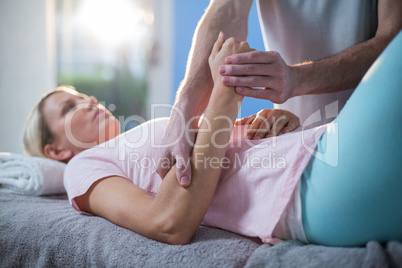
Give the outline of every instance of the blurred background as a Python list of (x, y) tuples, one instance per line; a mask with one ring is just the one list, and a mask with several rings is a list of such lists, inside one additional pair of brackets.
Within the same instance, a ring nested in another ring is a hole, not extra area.
[[(120, 119), (123, 132), (139, 124), (141, 120), (132, 120), (134, 115), (145, 120), (169, 115), (179, 85), (184, 75), (187, 58), (195, 28), (204, 11), (209, 4), (209, 0), (190, 1), (186, 0), (0, 0), (0, 120), (1, 124), (0, 137), (0, 152), (22, 153), (22, 136), (23, 126), (30, 111), (44, 93), (58, 85), (73, 85), (78, 91), (94, 96)], [(264, 50), (255, 4), (254, 2), (249, 17), (249, 34), (248, 41), (253, 48)], [(238, 117), (244, 117), (255, 113), (264, 108), (273, 108), (269, 101), (245, 98)]]

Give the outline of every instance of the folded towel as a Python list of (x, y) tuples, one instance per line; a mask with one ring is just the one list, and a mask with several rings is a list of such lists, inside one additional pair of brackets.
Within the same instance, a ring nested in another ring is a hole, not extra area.
[(18, 154), (0, 153), (0, 189), (4, 188), (6, 191), (10, 191), (18, 194), (29, 195), (45, 195), (66, 193), (63, 184), (63, 177), (66, 164), (58, 161), (45, 158), (27, 156)]

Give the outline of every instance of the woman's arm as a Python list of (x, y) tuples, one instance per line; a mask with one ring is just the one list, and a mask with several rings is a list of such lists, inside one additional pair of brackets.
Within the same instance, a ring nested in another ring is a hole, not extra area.
[(93, 185), (87, 193), (80, 197), (76, 201), (80, 208), (95, 215), (103, 217), (120, 226), (127, 228), (147, 237), (171, 244), (184, 244), (189, 242), (202, 221), (212, 200), (221, 170), (220, 164), (226, 153), (226, 146), (229, 141), (236, 116), (243, 97), (235, 93), (233, 88), (226, 87), (220, 82), (221, 78), (217, 71), (226, 56), (251, 50), (246, 42), (238, 43), (233, 38), (224, 42), (223, 33), (216, 42), (210, 57), (211, 70), (215, 84), (205, 115), (198, 132), (195, 145), (191, 155), (192, 177), (192, 184), (187, 188), (181, 187), (176, 178), (176, 167), (172, 168), (165, 177), (159, 190), (155, 197), (136, 186), (126, 179), (119, 177), (111, 177), (103, 179)]
[[(198, 118), (205, 110), (208, 104), (213, 86), (213, 81), (207, 59), (211, 53), (212, 47), (220, 30), (224, 32), (229, 36), (232, 36), (241, 41), (246, 40), (247, 34), (247, 24), (249, 11), (253, 0), (211, 0), (209, 5), (199, 22), (195, 31), (191, 48), (188, 59), (185, 76), (181, 84), (177, 93), (175, 102), (163, 137), (162, 144), (175, 144), (160, 150), (158, 157), (168, 159), (172, 156), (176, 159), (177, 163), (187, 162), (195, 139), (194, 130), (197, 128)], [(191, 169), (179, 169), (177, 172), (177, 178), (182, 182), (182, 186), (187, 187), (191, 182)], [(169, 170), (160, 163), (156, 170), (163, 179)], [(181, 134), (184, 129), (185, 136)], [(184, 128), (183, 123), (188, 125)]]

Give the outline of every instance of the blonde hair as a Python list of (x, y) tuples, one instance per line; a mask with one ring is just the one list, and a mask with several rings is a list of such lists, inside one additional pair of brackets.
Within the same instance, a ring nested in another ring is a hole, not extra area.
[(44, 153), (44, 149), (45, 145), (50, 143), (53, 141), (54, 137), (49, 128), (46, 124), (43, 114), (43, 107), (45, 102), (48, 97), (58, 92), (64, 92), (69, 93), (74, 95), (79, 94), (74, 87), (70, 86), (60, 86), (56, 88), (47, 92), (40, 100), (35, 106), (28, 117), (25, 124), (23, 138), (24, 149), (24, 153), (31, 156), (46, 157)]

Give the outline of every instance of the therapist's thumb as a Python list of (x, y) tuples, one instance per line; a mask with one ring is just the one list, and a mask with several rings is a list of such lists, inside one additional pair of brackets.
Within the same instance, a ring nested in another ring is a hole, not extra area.
[(177, 179), (179, 183), (182, 187), (186, 187), (190, 186), (191, 182), (191, 170), (190, 159), (189, 157), (183, 158), (185, 157), (180, 157), (176, 158), (176, 173)]

